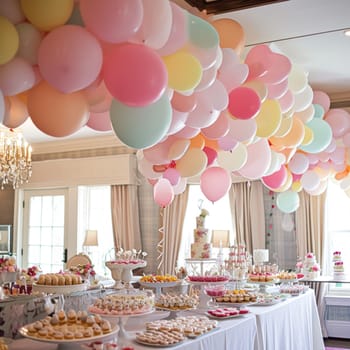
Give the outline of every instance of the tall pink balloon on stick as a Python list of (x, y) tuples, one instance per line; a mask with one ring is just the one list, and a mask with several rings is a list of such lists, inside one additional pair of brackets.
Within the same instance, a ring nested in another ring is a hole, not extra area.
[(130, 43), (126, 43), (114, 47), (109, 50), (104, 59), (103, 74), (104, 80), (107, 88), (114, 98), (127, 105), (133, 107), (142, 107), (156, 102), (163, 94), (167, 86), (168, 78), (166, 67), (158, 54), (153, 50), (144, 45)]
[(135, 34), (141, 26), (143, 17), (143, 8), (141, 0), (89, 0), (89, 1), (80, 1), (80, 12), (87, 29), (92, 32), (95, 36), (101, 40), (112, 43), (118, 43), (125, 42)]
[(172, 186), (169, 180), (164, 178), (162, 178), (158, 180), (158, 181), (154, 186), (153, 190), (154, 198), (155, 202), (160, 206), (164, 208), (170, 204), (173, 201), (174, 197), (174, 191)]
[(214, 203), (226, 195), (230, 188), (231, 184), (231, 177), (228, 171), (220, 167), (208, 167), (202, 174), (200, 178), (200, 186), (201, 190), (208, 200)]

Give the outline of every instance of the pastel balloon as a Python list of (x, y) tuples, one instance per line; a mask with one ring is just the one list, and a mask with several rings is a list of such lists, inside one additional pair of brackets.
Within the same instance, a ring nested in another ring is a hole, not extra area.
[(259, 79), (265, 83), (270, 84), (276, 84), (280, 83), (287, 78), (291, 70), (292, 66), (289, 58), (284, 55), (272, 52), (269, 56), (269, 67), (266, 73), (262, 75)]
[(188, 91), (195, 88), (199, 83), (202, 77), (202, 68), (199, 60), (189, 53), (184, 51), (178, 51), (173, 54), (168, 56), (162, 57), (164, 62), (168, 73), (168, 86), (180, 92)]
[(171, 135), (175, 134), (181, 130), (185, 127), (185, 123), (188, 117), (188, 113), (180, 112), (174, 109), (172, 111), (172, 117), (171, 124), (167, 133), (169, 134), (167, 135)]
[(250, 144), (247, 148), (248, 155), (246, 164), (238, 172), (243, 176), (249, 179), (257, 179), (262, 177), (268, 169), (270, 165), (271, 159), (271, 150), (268, 143), (267, 139), (259, 139), (256, 143)]
[(187, 40), (187, 36), (186, 25), (187, 21), (186, 14), (185, 10), (173, 2), (170, 2), (172, 13), (172, 22), (169, 36), (164, 46), (157, 50), (159, 55), (163, 56), (171, 54), (175, 52), (184, 46)]
[(288, 87), (292, 92), (296, 94), (302, 92), (305, 88), (307, 84), (307, 75), (304, 70), (300, 66), (296, 65), (293, 65), (288, 77)]
[(306, 108), (305, 110), (298, 112), (295, 113), (295, 117), (296, 117), (302, 121), (302, 122), (306, 124), (308, 122), (312, 119), (313, 119), (315, 112), (315, 106), (311, 104), (311, 105)]
[(213, 25), (199, 17), (193, 15), (189, 13), (187, 16), (188, 20), (188, 40), (194, 45), (200, 48), (208, 49), (216, 47), (219, 45), (219, 36)]
[(350, 117), (349, 113), (345, 110), (341, 109), (331, 109), (326, 115), (324, 119), (330, 126), (332, 130), (333, 134), (333, 137), (338, 138), (344, 136), (350, 129)]
[(169, 167), (169, 168), (165, 170), (163, 174), (163, 178), (168, 179), (170, 183), (172, 186), (176, 186), (179, 182), (181, 177), (180, 173), (174, 168)]
[(327, 113), (330, 107), (330, 98), (326, 93), (322, 91), (316, 90), (317, 91), (313, 91), (313, 99), (312, 103), (315, 104), (321, 105), (326, 113)]
[(313, 105), (314, 109), (314, 113), (313, 118), (317, 118), (321, 119), (323, 118), (325, 113), (323, 107), (321, 105), (315, 104)]
[(169, 150), (173, 143), (176, 142), (173, 137), (168, 137), (163, 141), (156, 144), (151, 147), (144, 149), (143, 152), (144, 157), (153, 164), (158, 165), (169, 163), (171, 159), (168, 154), (169, 154)]
[(217, 161), (220, 166), (225, 169), (232, 172), (234, 171), (238, 171), (246, 164), (248, 156), (247, 147), (242, 143), (238, 143), (232, 150), (228, 152), (226, 151), (219, 151), (218, 154)]
[(311, 105), (313, 97), (313, 93), (312, 89), (310, 85), (307, 85), (305, 89), (301, 92), (294, 95), (295, 98), (294, 107), (295, 112), (303, 111), (304, 110), (310, 105)]
[(293, 174), (301, 174), (305, 173), (309, 166), (309, 161), (308, 157), (305, 154), (298, 152), (294, 154), (294, 155), (291, 159), (288, 165), (288, 166), (290, 170)]
[(204, 98), (210, 98), (213, 108), (219, 111), (222, 111), (226, 109), (228, 105), (229, 101), (228, 95), (226, 90), (224, 86), (221, 82), (220, 80), (215, 80), (213, 84), (201, 93), (204, 95)]
[(203, 149), (205, 145), (205, 139), (202, 134), (199, 134), (192, 138), (191, 137), (190, 143), (190, 147), (193, 148), (198, 148)]
[(17, 31), (15, 27), (8, 19), (3, 16), (0, 16), (0, 34), (1, 32), (0, 41), (0, 65), (4, 64), (10, 61), (15, 55), (18, 49), (19, 45), (19, 36)]
[(112, 95), (121, 102), (129, 106), (142, 107), (156, 102), (164, 93), (167, 85), (168, 78), (166, 68), (159, 55), (145, 45), (126, 43), (114, 47), (109, 51), (104, 60), (103, 75), (106, 86)]
[(311, 191), (306, 191), (312, 196), (317, 196), (325, 192), (327, 188), (328, 184), (328, 181), (324, 181), (320, 181), (318, 187)]
[(206, 137), (210, 139), (219, 139), (226, 135), (228, 133), (229, 129), (229, 121), (225, 111), (224, 111), (222, 112), (221, 112), (218, 118), (211, 126), (204, 128), (201, 129), (201, 133)]
[(168, 40), (170, 35), (172, 22), (172, 10), (170, 5), (170, 1), (156, 0), (142, 0), (143, 14), (142, 22), (140, 27), (136, 34), (130, 39), (139, 43), (142, 43), (155, 50), (162, 48)]
[(257, 78), (260, 78), (266, 74), (267, 74), (270, 65), (271, 49), (266, 45), (257, 45), (250, 49), (246, 56), (245, 61), (249, 68), (248, 80), (253, 80)]
[(5, 99), (3, 94), (0, 88), (0, 123), (2, 123), (4, 117), (5, 109)]
[[(38, 64), (43, 78), (60, 91), (66, 93), (74, 92), (83, 89), (95, 81), (99, 74), (102, 66), (102, 49), (97, 39), (85, 29), (79, 26), (71, 25), (65, 25), (53, 30), (45, 36), (41, 43), (38, 54)], [(88, 61), (85, 57), (89, 57)]]
[(109, 110), (105, 112), (99, 113), (90, 113), (89, 119), (86, 125), (90, 128), (96, 131), (101, 131), (101, 132), (113, 130), (112, 129)]
[(221, 69), (220, 68), (219, 77), (220, 81), (223, 83), (227, 91), (231, 91), (232, 89), (236, 88), (241, 85), (246, 81), (248, 75), (249, 69), (247, 65), (245, 64), (236, 64), (226, 71), (227, 70)]
[(200, 181), (200, 187), (202, 192), (208, 200), (214, 203), (224, 197), (228, 192), (231, 186), (231, 177), (228, 171), (220, 167), (209, 167), (201, 174)]
[(304, 138), (305, 132), (304, 124), (297, 118), (293, 118), (293, 124), (290, 130), (285, 136), (281, 137), (275, 137), (273, 136), (269, 139), (272, 144), (277, 146), (292, 147), (296, 147), (300, 145)]
[(300, 180), (301, 184), (305, 190), (309, 191), (313, 191), (314, 190), (318, 187), (320, 183), (320, 179), (317, 173), (313, 171), (308, 170), (302, 175)]
[(186, 45), (186, 50), (199, 60), (200, 63), (203, 70), (208, 70), (211, 68), (216, 71), (218, 68), (216, 64), (217, 54), (219, 47), (215, 46), (211, 48), (201, 48), (191, 44), (187, 46)]
[(143, 15), (143, 5), (141, 0), (92, 0), (88, 1), (80, 1), (80, 12), (87, 29), (93, 33), (98, 39), (112, 43), (121, 43), (126, 41), (132, 37), (139, 29), (142, 23)]
[[(102, 100), (99, 102), (89, 106), (90, 112), (97, 113), (102, 113), (110, 110), (111, 105), (113, 98), (108, 91), (107, 91)], [(85, 93), (84, 95), (86, 96)], [(89, 102), (88, 99), (87, 101)]]
[[(264, 176), (269, 176), (280, 170), (281, 166), (285, 164), (286, 163), (286, 159), (285, 155), (280, 153), (273, 150), (271, 150), (271, 160), (270, 165), (266, 172), (265, 172)], [(281, 186), (282, 185), (275, 187), (277, 188)]]
[(237, 145), (238, 143), (230, 134), (226, 134), (226, 135), (218, 139), (218, 144), (220, 149), (226, 151), (230, 151), (234, 149)]
[(285, 94), (278, 99), (281, 109), (282, 113), (286, 113), (288, 111), (293, 107), (295, 99), (294, 94), (289, 90), (287, 90)]
[[(343, 142), (346, 147), (350, 147), (350, 134), (349, 132), (345, 134), (342, 139)], [(1, 116), (1, 112), (0, 114)]]
[(313, 132), (314, 137), (311, 143), (307, 145), (300, 146), (300, 149), (306, 152), (311, 153), (318, 153), (324, 151), (328, 146), (331, 142), (332, 138), (332, 130), (329, 124), (325, 121), (321, 119), (315, 118), (306, 124)]
[(237, 54), (240, 54), (244, 47), (245, 43), (245, 35), (243, 27), (236, 21), (232, 19), (226, 18), (220, 18), (222, 19), (217, 19), (212, 22), (212, 24), (217, 31), (219, 35), (220, 47), (225, 48), (231, 48), (237, 52)]
[(278, 208), (278, 209), (284, 213), (290, 213), (294, 212), (298, 209), (300, 204), (300, 200), (298, 195), (299, 194), (291, 190), (280, 193), (278, 193), (276, 199), (276, 204)]
[(243, 86), (253, 89), (258, 95), (260, 99), (261, 103), (265, 101), (267, 97), (268, 93), (268, 91), (267, 86), (263, 83), (257, 80), (251, 80), (253, 81), (248, 81), (243, 84)]
[(24, 91), (28, 90), (34, 86), (36, 80), (34, 71), (31, 65), (26, 61), (22, 58), (16, 57), (9, 62), (3, 65), (0, 65), (0, 88), (4, 94), (4, 95), (11, 96), (18, 94)]
[(134, 148), (139, 149), (153, 146), (165, 136), (171, 122), (171, 106), (167, 96), (163, 95), (157, 102), (144, 107), (132, 107), (125, 105), (117, 100), (113, 100), (110, 111), (111, 115), (111, 120), (114, 131), (121, 141), (127, 145)]
[(150, 179), (157, 179), (161, 177), (162, 175), (159, 173), (158, 173), (153, 170), (153, 166), (146, 158), (142, 157), (141, 159), (138, 159), (138, 169), (143, 176)]
[(6, 109), (4, 112), (3, 120), (0, 115), (0, 122), (5, 126), (9, 128), (16, 128), (22, 125), (27, 119), (29, 117), (26, 104), (17, 96), (10, 96), (6, 98)]
[(73, 11), (74, 4), (74, 0), (52, 0), (48, 1), (44, 0), (35, 0), (29, 1), (25, 0), (21, 0), (21, 6), (22, 10), (29, 22), (31, 22), (34, 26), (43, 31), (50, 31), (55, 28), (65, 24), (70, 17)]
[(240, 120), (238, 119), (236, 120), (233, 119), (229, 121), (230, 129), (229, 128), (229, 133), (234, 140), (242, 142), (247, 142), (251, 140), (255, 137), (257, 129), (257, 125), (255, 120), (254, 119), (248, 120)]
[(196, 94), (192, 94), (188, 96), (182, 94), (176, 91), (175, 90), (171, 100), (172, 107), (176, 110), (180, 112), (190, 112), (194, 110), (197, 105), (197, 98)]
[(155, 202), (160, 206), (164, 208), (169, 205), (173, 201), (174, 197), (174, 193), (173, 188), (169, 180), (164, 178), (162, 178), (158, 180), (158, 182), (154, 185), (153, 189), (153, 193)]
[(270, 99), (274, 99), (274, 98), (278, 99), (285, 95), (288, 89), (288, 79), (285, 79), (280, 82), (275, 84), (267, 84), (268, 94), (268, 98)]
[(41, 32), (30, 23), (25, 22), (15, 25), (19, 36), (19, 47), (17, 52), (17, 56), (19, 56), (23, 58), (32, 65), (36, 65), (38, 60), (38, 52), (41, 41), (43, 36)]
[(181, 138), (185, 138), (189, 139), (194, 137), (198, 135), (200, 133), (200, 129), (199, 128), (195, 128), (187, 126), (183, 127), (182, 129), (173, 135), (176, 137)]
[(182, 177), (190, 177), (198, 175), (206, 168), (207, 164), (207, 157), (205, 153), (201, 149), (197, 148), (189, 148), (182, 158), (176, 162), (176, 169), (178, 170)]
[(207, 164), (208, 166), (212, 165), (217, 158), (217, 154), (216, 150), (213, 149), (209, 147), (204, 147), (203, 150), (204, 151), (206, 155), (208, 160)]
[(239, 119), (245, 119), (243, 120), (254, 118), (258, 112), (260, 108), (260, 99), (257, 93), (252, 89), (245, 87), (239, 87), (232, 90), (229, 94), (229, 102), (228, 109), (231, 114), (235, 117)]
[(202, 71), (202, 76), (200, 81), (198, 85), (196, 86), (195, 91), (198, 92), (202, 91), (210, 87), (216, 80), (217, 72), (217, 68), (214, 66), (210, 68)]
[(168, 159), (173, 160), (177, 160), (181, 158), (187, 151), (190, 146), (191, 143), (190, 140), (186, 139), (179, 139), (175, 141), (174, 141), (170, 147), (168, 153)]
[(275, 133), (279, 128), (281, 124), (282, 116), (280, 106), (277, 100), (272, 100), (268, 99), (263, 102), (257, 115), (255, 119), (257, 125), (256, 136), (263, 137), (267, 138), (275, 134)]
[(283, 137), (290, 131), (293, 124), (293, 118), (282, 118), (281, 123), (279, 127), (275, 133), (274, 134), (275, 137)]
[(185, 178), (181, 177), (178, 184), (174, 186), (173, 187), (174, 193), (175, 195), (183, 193), (186, 189), (187, 183), (187, 178)]
[(284, 184), (287, 178), (287, 171), (285, 166), (283, 165), (282, 165), (279, 170), (270, 175), (262, 177), (262, 181), (264, 185), (271, 189), (278, 188)]
[(48, 135), (56, 137), (61, 137), (70, 135), (77, 131), (88, 122), (89, 116), (88, 105), (83, 95), (79, 92), (68, 94), (62, 93), (50, 86), (47, 82), (43, 81), (31, 89), (28, 94), (28, 111), (31, 118), (36, 127)]
[(25, 17), (22, 11), (19, 0), (5, 0), (1, 1), (0, 2), (0, 15), (1, 15), (7, 18), (11, 23), (16, 24), (17, 24), (24, 21)]

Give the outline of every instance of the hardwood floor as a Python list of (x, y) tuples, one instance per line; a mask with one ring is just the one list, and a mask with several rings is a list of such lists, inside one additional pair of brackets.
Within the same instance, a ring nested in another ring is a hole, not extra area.
[(342, 348), (346, 349), (350, 349), (350, 339), (336, 338), (325, 338), (324, 340), (325, 346)]

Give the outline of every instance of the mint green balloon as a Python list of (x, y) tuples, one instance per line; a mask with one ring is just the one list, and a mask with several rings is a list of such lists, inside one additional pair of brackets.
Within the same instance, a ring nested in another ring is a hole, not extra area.
[(170, 126), (172, 115), (172, 108), (167, 94), (164, 94), (159, 100), (152, 104), (141, 107), (130, 107), (116, 100), (113, 100), (110, 111), (110, 117), (113, 129), (117, 137), (126, 145), (132, 148), (139, 149), (147, 148), (153, 146), (165, 137)]
[(325, 113), (324, 114), (324, 109), (321, 105), (317, 104), (313, 104), (314, 108), (314, 114), (313, 118), (317, 118), (321, 119), (323, 118)]
[(297, 192), (291, 191), (290, 190), (284, 192), (278, 193), (276, 200), (276, 204), (280, 211), (284, 213), (291, 213), (297, 210), (300, 204), (300, 201), (299, 196)]
[(219, 46), (219, 35), (216, 30), (211, 24), (199, 17), (195, 16), (191, 14), (188, 14), (188, 40), (194, 45), (200, 48), (207, 49), (213, 48)]
[(317, 118), (315, 118), (305, 124), (312, 130), (314, 136), (312, 141), (310, 144), (298, 147), (302, 150), (309, 153), (318, 153), (324, 151), (328, 147), (332, 140), (332, 134), (333, 136), (332, 130), (329, 124), (325, 120)]

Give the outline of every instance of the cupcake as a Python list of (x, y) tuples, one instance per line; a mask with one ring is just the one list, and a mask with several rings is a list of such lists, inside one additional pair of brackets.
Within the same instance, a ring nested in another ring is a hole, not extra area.
[(67, 314), (68, 322), (71, 323), (75, 323), (77, 319), (77, 315), (75, 311), (76, 310), (70, 309)]
[(111, 326), (110, 322), (106, 320), (104, 320), (103, 322), (102, 320), (101, 328), (104, 334), (111, 332), (112, 329)]
[(66, 323), (67, 319), (66, 314), (64, 310), (60, 310), (57, 314), (58, 318), (60, 324), (62, 324)]

